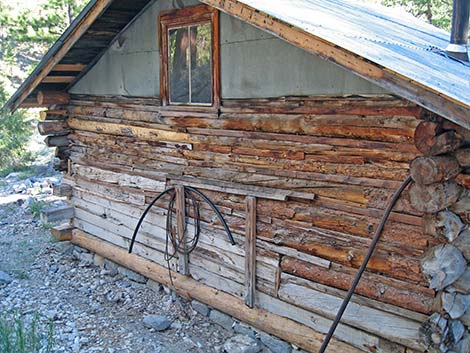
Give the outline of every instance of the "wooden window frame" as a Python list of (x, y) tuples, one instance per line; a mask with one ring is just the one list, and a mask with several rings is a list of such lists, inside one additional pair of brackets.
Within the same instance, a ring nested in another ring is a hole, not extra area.
[[(182, 107), (220, 108), (220, 65), (219, 52), (220, 48), (219, 17), (219, 11), (212, 7), (205, 5), (199, 5), (180, 9), (161, 12), (158, 20), (159, 36), (160, 62), (160, 94), (163, 106), (174, 107)], [(212, 99), (212, 104), (194, 103), (170, 103), (169, 80), (168, 29), (201, 24), (210, 23), (212, 31), (211, 74), (212, 85), (211, 89)]]

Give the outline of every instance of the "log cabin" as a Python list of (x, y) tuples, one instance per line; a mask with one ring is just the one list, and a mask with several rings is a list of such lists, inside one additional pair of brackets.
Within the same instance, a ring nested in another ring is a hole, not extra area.
[[(391, 197), (410, 174), (413, 180), (394, 205), (371, 259), (328, 347), (328, 352), (455, 352), (470, 353), (470, 75), (467, 50), (468, 12), (464, 1), (455, 1), (451, 43), (448, 33), (392, 9), (344, 0), (92, 0), (44, 57), (35, 70), (6, 104), (5, 109), (41, 107), (39, 130), (56, 152), (65, 181), (58, 193), (67, 197), (74, 210), (70, 225), (72, 242), (174, 289), (182, 296), (202, 302), (310, 352), (317, 352), (363, 260)], [(149, 208), (129, 253), (137, 222)], [(210, 204), (190, 190), (202, 192)], [(70, 227), (55, 229), (63, 236)]]

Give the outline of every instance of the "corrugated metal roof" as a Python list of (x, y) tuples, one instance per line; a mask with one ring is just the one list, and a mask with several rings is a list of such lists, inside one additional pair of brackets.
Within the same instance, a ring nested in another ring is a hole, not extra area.
[(470, 106), (470, 66), (466, 65), (437, 53), (445, 49), (449, 41), (449, 34), (406, 13), (381, 6), (372, 6), (368, 4), (342, 0), (239, 0), (242, 2), (267, 14), (324, 39), (378, 64), (463, 102)]

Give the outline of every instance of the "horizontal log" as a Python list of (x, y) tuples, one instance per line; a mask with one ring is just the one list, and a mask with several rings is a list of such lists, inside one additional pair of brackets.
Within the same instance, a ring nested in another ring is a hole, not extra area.
[[(316, 256), (354, 268), (359, 267), (366, 253), (369, 244), (367, 240), (341, 233), (313, 227), (299, 227), (283, 225), (278, 228), (274, 228), (271, 234), (267, 233), (265, 229), (273, 229), (273, 227), (258, 223), (258, 230), (259, 238), (280, 245), (286, 246), (308, 254)], [(402, 279), (415, 283), (423, 282), (419, 264), (419, 259), (422, 253), (417, 254), (409, 249), (388, 246), (380, 243), (369, 264), (368, 268), (372, 271), (386, 274), (393, 278)], [(391, 252), (395, 255), (390, 256)]]
[(38, 123), (38, 130), (41, 135), (63, 136), (68, 134), (71, 130), (70, 129), (65, 121), (44, 121)]
[(66, 119), (68, 114), (66, 110), (60, 109), (58, 110), (48, 110), (40, 111), (39, 114), (39, 119), (40, 121), (51, 120), (64, 120)]
[(446, 181), (455, 178), (460, 171), (460, 167), (456, 158), (449, 156), (425, 156), (416, 158), (411, 164), (410, 169), (411, 175), (414, 181), (419, 184), (429, 185), (430, 184)]
[(188, 142), (189, 136), (188, 134), (179, 132), (162, 130), (160, 129), (153, 129), (121, 124), (99, 122), (79, 119), (77, 118), (68, 118), (68, 124), (72, 129), (77, 130), (95, 132), (106, 134), (139, 138), (144, 140), (157, 141)]
[(64, 135), (60, 136), (47, 136), (44, 141), (47, 146), (50, 147), (64, 147), (69, 145), (70, 143), (70, 141), (68, 135)]
[[(173, 282), (179, 294), (187, 298), (198, 300), (267, 332), (289, 341), (307, 350), (316, 351), (320, 346), (324, 336), (308, 328), (291, 320), (270, 313), (262, 309), (251, 309), (244, 306), (243, 301), (235, 297), (201, 284), (185, 276), (173, 274)], [(128, 255), (126, 251), (81, 232), (74, 230), (72, 242), (137, 272), (160, 283), (170, 286), (167, 269), (133, 254)], [(331, 352), (341, 353), (346, 352), (360, 352), (354, 348), (337, 340), (333, 340), (330, 346)]]
[[(425, 287), (418, 286), (366, 272), (360, 282), (355, 292), (363, 296), (401, 307), (409, 310), (427, 314), (431, 313), (435, 306), (434, 291), (430, 290)], [(344, 290), (349, 290), (350, 287), (356, 273), (354, 270), (337, 264), (332, 264), (332, 268), (328, 269), (297, 259), (286, 256), (282, 260), (281, 265), (282, 271), (300, 277), (319, 283)]]
[(45, 91), (40, 91), (37, 95), (37, 101), (40, 106), (49, 106), (62, 104), (68, 104), (70, 100), (70, 96), (69, 94), (65, 92)]

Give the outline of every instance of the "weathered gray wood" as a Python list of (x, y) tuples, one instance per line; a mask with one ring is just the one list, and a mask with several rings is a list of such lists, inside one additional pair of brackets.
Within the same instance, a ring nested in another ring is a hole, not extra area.
[(179, 243), (180, 260), (179, 265), (180, 263), (179, 269), (181, 274), (188, 276), (189, 274), (189, 254), (187, 253), (186, 220), (186, 208), (185, 193), (184, 188), (181, 184), (175, 187), (176, 197), (175, 203), (176, 211), (176, 223), (177, 240)]
[[(284, 316), (301, 323), (312, 328), (318, 332), (327, 333), (331, 325), (332, 320), (328, 318), (273, 297), (261, 292), (257, 292), (257, 302), (260, 307), (276, 314)], [(404, 348), (385, 340), (370, 333), (357, 329), (342, 322), (338, 326), (334, 336), (343, 341), (351, 344), (366, 352), (374, 353), (378, 352), (389, 353), (404, 353)]]
[(289, 197), (311, 200), (315, 199), (315, 194), (272, 188), (241, 184), (237, 183), (230, 183), (217, 180), (217, 181), (175, 176), (171, 178), (170, 184), (174, 185), (180, 183), (189, 186), (200, 188), (206, 190), (218, 191), (238, 195), (254, 196), (256, 197), (284, 201)]
[(67, 134), (62, 136), (47, 136), (44, 141), (47, 146), (50, 147), (64, 147), (69, 145), (70, 143), (70, 141)]
[(42, 210), (40, 214), (40, 218), (43, 223), (51, 223), (64, 220), (70, 219), (74, 217), (74, 208), (70, 206), (66, 205), (66, 206), (57, 207), (53, 207)]
[(254, 305), (256, 286), (256, 224), (257, 220), (256, 207), (256, 198), (252, 196), (246, 196), (246, 215), (245, 238), (245, 304), (253, 309)]
[(65, 197), (71, 197), (72, 195), (72, 186), (68, 184), (60, 184), (62, 185), (57, 185), (53, 187), (53, 194), (54, 196)]
[[(391, 341), (416, 349), (424, 350), (424, 347), (417, 342), (420, 323), (376, 309), (350, 302), (343, 316), (342, 322), (385, 338)], [(283, 280), (279, 293), (279, 298), (332, 319), (335, 315), (341, 304), (342, 298), (318, 291), (309, 287), (309, 282), (283, 273)]]
[(165, 188), (165, 180), (156, 180), (138, 175), (133, 175), (126, 173), (107, 170), (92, 166), (86, 166), (78, 164), (73, 164), (73, 173), (90, 179), (122, 186), (146, 189), (157, 192), (162, 192)]

